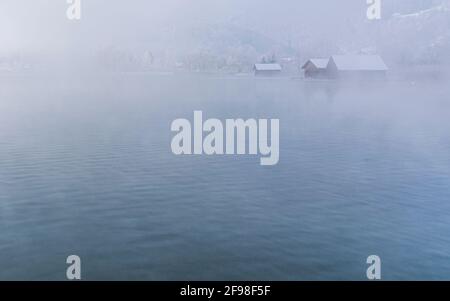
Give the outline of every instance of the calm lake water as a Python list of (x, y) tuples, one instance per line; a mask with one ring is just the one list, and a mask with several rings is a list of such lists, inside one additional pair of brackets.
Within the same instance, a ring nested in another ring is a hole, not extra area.
[[(0, 76), (0, 280), (65, 280), (66, 256), (73, 254), (81, 256), (83, 280), (363, 280), (366, 276), (366, 258), (374, 253), (382, 258), (382, 279), (450, 279), (450, 89), (446, 83), (417, 83), (405, 82), (342, 84), (328, 82), (306, 82), (287, 78), (273, 79), (196, 75), (175, 75), (124, 74), (118, 75), (48, 76)], [(272, 167), (259, 166), (259, 156), (174, 156), (171, 152), (171, 122), (177, 118), (193, 119), (193, 110), (203, 110), (204, 118), (280, 118), (280, 163)]]

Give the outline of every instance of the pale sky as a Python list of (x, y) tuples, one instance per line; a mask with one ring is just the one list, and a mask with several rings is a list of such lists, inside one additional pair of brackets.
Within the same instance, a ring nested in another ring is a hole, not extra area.
[(182, 29), (193, 24), (211, 24), (223, 22), (235, 22), (248, 28), (275, 35), (285, 29), (296, 30), (295, 27), (307, 24), (319, 33), (324, 30), (330, 30), (358, 16), (364, 16), (365, 0), (348, 0), (344, 1), (326, 0), (303, 1), (293, 0), (272, 1), (264, 0), (135, 0), (128, 1), (106, 0), (82, 0), (82, 20), (78, 22), (71, 22), (66, 19), (66, 10), (68, 6), (65, 0), (0, 0), (0, 50), (41, 50), (77, 47), (81, 48), (96, 45), (120, 43), (131, 43), (144, 39), (161, 36), (174, 29)]

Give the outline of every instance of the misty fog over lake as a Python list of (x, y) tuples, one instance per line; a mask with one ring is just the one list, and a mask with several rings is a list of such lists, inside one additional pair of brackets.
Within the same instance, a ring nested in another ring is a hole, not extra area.
[[(352, 0), (340, 5), (333, 1), (218, 1), (134, 1), (127, 4), (108, 1), (83, 1), (82, 20), (71, 22), (65, 17), (66, 2), (7, 0), (0, 2), (0, 280), (65, 280), (66, 256), (77, 253), (83, 260), (83, 280), (365, 280), (367, 256), (375, 254), (383, 259), (383, 280), (450, 280), (450, 88), (448, 81), (450, 67), (450, 1), (386, 1), (384, 18), (374, 23), (366, 20), (366, 1)], [(194, 110), (202, 110), (205, 118), (280, 119), (280, 160), (276, 166), (260, 166), (258, 156), (174, 156), (170, 147), (174, 134), (169, 127), (176, 118), (192, 119)], [(306, 80), (300, 66), (312, 57), (329, 57), (336, 54), (376, 54), (382, 56), (389, 68), (386, 80)], [(271, 58), (283, 66), (283, 72), (277, 77), (254, 77), (252, 65)]]

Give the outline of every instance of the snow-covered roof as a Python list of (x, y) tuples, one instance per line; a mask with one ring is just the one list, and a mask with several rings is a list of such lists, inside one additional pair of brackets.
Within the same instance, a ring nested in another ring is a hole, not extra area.
[(282, 69), (282, 68), (279, 64), (273, 63), (269, 63), (271, 64), (255, 64), (254, 69), (260, 71), (281, 71)]
[(334, 61), (338, 70), (351, 71), (387, 71), (388, 69), (382, 58), (378, 55), (335, 55), (330, 58)]
[(305, 69), (309, 63), (313, 64), (316, 68), (321, 69), (326, 69), (329, 61), (329, 59), (325, 59), (315, 58), (316, 59), (311, 59), (309, 60), (304, 64), (302, 68)]

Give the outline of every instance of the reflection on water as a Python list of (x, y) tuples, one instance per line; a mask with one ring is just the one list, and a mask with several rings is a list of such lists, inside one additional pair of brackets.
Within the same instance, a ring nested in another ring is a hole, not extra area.
[[(127, 75), (41, 78), (33, 76), (0, 77), (0, 279), (65, 279), (66, 256), (77, 253), (82, 259), (84, 279), (211, 280), (268, 280), (365, 279), (366, 257), (375, 253), (382, 258), (384, 279), (450, 279), (450, 149), (448, 88), (441, 84), (376, 83), (356, 85), (283, 79), (228, 78), (222, 77), (131, 74)], [(173, 156), (170, 150), (170, 123), (177, 118), (192, 118), (193, 110), (202, 110), (207, 118), (280, 118), (280, 163), (273, 167), (261, 167), (257, 156)]]

